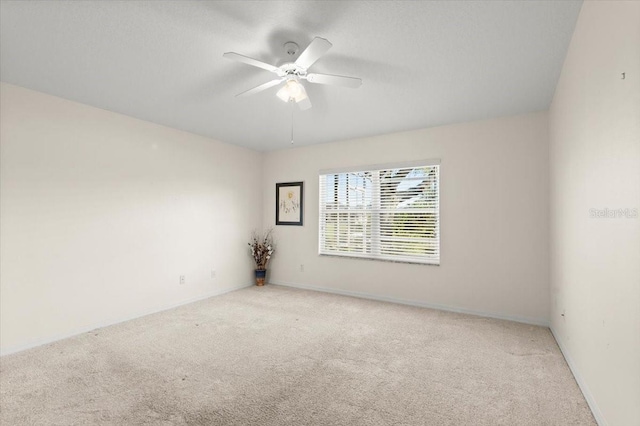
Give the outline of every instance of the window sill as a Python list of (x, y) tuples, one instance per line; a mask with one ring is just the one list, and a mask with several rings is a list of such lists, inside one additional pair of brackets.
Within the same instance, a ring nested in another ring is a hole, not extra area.
[(440, 261), (438, 260), (413, 261), (409, 260), (397, 260), (382, 258), (363, 256), (344, 254), (336, 254), (318, 253), (319, 256), (324, 257), (340, 258), (351, 259), (355, 259), (369, 261), (378, 261), (392, 263), (411, 264), (415, 265), (428, 266), (440, 266)]

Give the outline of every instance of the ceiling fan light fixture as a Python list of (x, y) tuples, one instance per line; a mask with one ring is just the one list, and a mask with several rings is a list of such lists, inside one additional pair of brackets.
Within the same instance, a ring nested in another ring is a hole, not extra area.
[(288, 102), (292, 99), (296, 100), (296, 102), (307, 98), (306, 91), (300, 82), (295, 79), (289, 79), (281, 89), (277, 93), (278, 97), (285, 102)]
[(298, 83), (298, 84), (300, 91), (298, 95), (294, 98), (296, 102), (299, 102), (308, 98), (306, 90), (302, 84), (300, 83)]

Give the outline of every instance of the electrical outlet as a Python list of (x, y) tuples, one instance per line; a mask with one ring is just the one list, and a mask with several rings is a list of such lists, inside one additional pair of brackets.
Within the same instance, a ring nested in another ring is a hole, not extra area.
[(179, 280), (180, 285), (184, 285), (186, 282), (186, 276), (184, 275), (180, 275)]
[(216, 277), (216, 271), (217, 270), (213, 269), (211, 271), (211, 279), (215, 279)]
[(300, 264), (300, 272), (304, 272), (304, 264)]

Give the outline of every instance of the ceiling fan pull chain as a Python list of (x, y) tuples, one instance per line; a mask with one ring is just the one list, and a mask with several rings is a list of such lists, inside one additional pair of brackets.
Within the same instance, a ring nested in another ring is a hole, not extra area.
[(293, 122), (294, 116), (294, 104), (293, 99), (290, 99), (291, 111), (291, 142), (292, 146), (294, 142), (293, 136), (294, 128), (294, 120)]

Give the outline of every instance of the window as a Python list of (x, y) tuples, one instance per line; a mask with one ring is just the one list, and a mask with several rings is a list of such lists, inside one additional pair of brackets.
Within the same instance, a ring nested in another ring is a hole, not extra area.
[(439, 264), (439, 160), (395, 165), (364, 167), (360, 170), (333, 170), (320, 172), (320, 189), (319, 250), (320, 254), (428, 264)]

